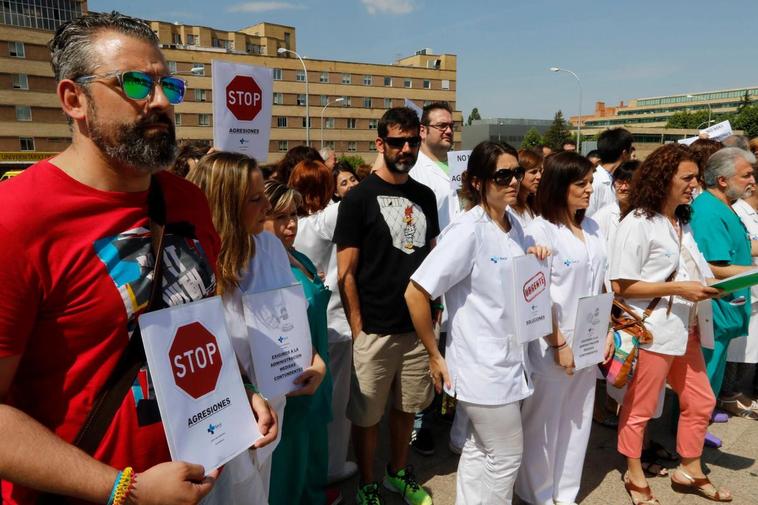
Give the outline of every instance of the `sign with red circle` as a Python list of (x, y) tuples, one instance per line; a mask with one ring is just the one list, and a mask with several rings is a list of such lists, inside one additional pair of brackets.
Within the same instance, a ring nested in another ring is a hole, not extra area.
[(222, 359), (217, 340), (214, 335), (198, 322), (178, 327), (173, 341), (169, 349), (169, 357), (174, 378), (176, 385), (193, 398), (197, 399), (215, 390), (222, 366)]
[(234, 116), (238, 120), (252, 121), (262, 109), (262, 91), (260, 87), (251, 76), (243, 75), (236, 75), (229, 83), (226, 88), (226, 105), (228, 109)]

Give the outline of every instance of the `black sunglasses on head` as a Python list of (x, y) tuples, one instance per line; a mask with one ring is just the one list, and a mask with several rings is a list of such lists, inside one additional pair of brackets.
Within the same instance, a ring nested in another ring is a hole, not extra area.
[(518, 181), (522, 180), (525, 174), (525, 169), (520, 166), (510, 169), (504, 168), (498, 169), (489, 177), (497, 186), (508, 186), (514, 177)]
[(420, 136), (415, 136), (413, 137), (383, 137), (382, 140), (391, 147), (397, 149), (401, 149), (405, 146), (406, 142), (411, 148), (415, 148), (420, 146), (421, 140)]

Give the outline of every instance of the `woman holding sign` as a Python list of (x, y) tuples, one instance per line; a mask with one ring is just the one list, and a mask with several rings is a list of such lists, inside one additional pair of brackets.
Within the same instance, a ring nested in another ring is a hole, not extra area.
[(624, 474), (624, 485), (634, 504), (656, 504), (646, 480), (640, 460), (645, 429), (657, 406), (659, 393), (667, 382), (678, 396), (681, 410), (677, 433), (677, 451), (681, 457), (681, 466), (671, 474), (672, 486), (682, 491), (698, 493), (716, 501), (731, 501), (731, 493), (714, 487), (703, 473), (700, 461), (707, 427), (716, 402), (708, 379), (701, 349), (696, 308), (698, 302), (718, 295), (719, 291), (706, 285), (704, 280), (713, 276), (694, 239), (689, 225), (692, 195), (698, 186), (698, 167), (686, 147), (669, 143), (650, 154), (635, 172), (629, 201), (630, 208), (620, 224), (611, 247), (610, 278), (614, 292), (640, 315), (652, 306), (651, 313), (645, 323), (653, 336), (653, 342), (640, 348), (636, 369), (624, 399), (619, 422), (618, 450), (627, 458), (628, 471)]
[[(511, 281), (514, 258), (525, 255), (523, 230), (505, 209), (514, 203), (524, 171), (519, 165), (516, 151), (510, 145), (483, 141), (471, 152), (464, 178), (464, 189), (475, 206), (450, 224), (440, 237), (439, 242), (412, 277), (405, 296), (416, 331), (430, 356), (431, 373), (438, 393), (443, 387), (449, 395), (457, 397), (458, 405), (471, 420), (458, 468), (456, 504), (511, 504), (513, 483), (521, 460), (522, 436), (519, 402), (533, 392), (524, 366), (525, 346), (515, 339), (514, 290)], [(438, 349), (433, 329), (430, 300), (446, 295), (450, 329), (444, 359)], [(544, 258), (548, 252), (543, 247), (533, 247), (526, 251)]]
[[(315, 386), (308, 395), (288, 398), (282, 426), (282, 439), (273, 456), (270, 498), (270, 505), (315, 504), (325, 503), (325, 492), (328, 468), (328, 443), (327, 426), (331, 419), (332, 377), (323, 361), (319, 364), (324, 368), (320, 376), (309, 377), (304, 380), (315, 382)], [(274, 180), (265, 182), (265, 192), (271, 206), (263, 227), (278, 237), (287, 251), (291, 270), (297, 282), (302, 285), (308, 305), (307, 312), (314, 353), (318, 353), (328, 364), (327, 306), (331, 293), (325, 286), (315, 266), (308, 257), (294, 248), (294, 243), (298, 229), (298, 209), (304, 203), (300, 194), (291, 188)], [(331, 195), (331, 188), (327, 188), (326, 199)]]
[[(602, 293), (607, 261), (605, 241), (596, 222), (584, 216), (592, 191), (593, 168), (591, 162), (575, 152), (561, 152), (547, 158), (535, 201), (539, 216), (527, 227), (528, 243), (544, 244), (552, 251), (548, 261), (550, 273), (550, 296), (553, 306), (553, 333), (529, 343), (529, 358), (533, 376), (535, 394), (523, 402), (522, 410), (525, 446), (523, 462), (516, 485), (516, 493), (531, 504), (574, 503), (579, 490), (584, 459), (589, 438), (594, 399), (595, 366), (575, 371), (573, 347), (580, 298)], [(612, 337), (609, 333), (604, 342), (606, 359), (611, 356), (613, 348)]]

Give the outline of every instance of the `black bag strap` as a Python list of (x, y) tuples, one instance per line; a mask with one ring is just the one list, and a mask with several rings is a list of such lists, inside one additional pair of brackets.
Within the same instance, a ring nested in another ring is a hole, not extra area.
[[(146, 360), (143, 344), (138, 324), (137, 325), (119, 361), (98, 395), (88, 416), (74, 440), (73, 444), (91, 455), (97, 450), (116, 413)], [(163, 276), (163, 262), (164, 236), (166, 216), (165, 202), (157, 179), (152, 177), (148, 199), (148, 214), (150, 221), (152, 248), (155, 258), (150, 299), (146, 312), (162, 308), (161, 291)]]

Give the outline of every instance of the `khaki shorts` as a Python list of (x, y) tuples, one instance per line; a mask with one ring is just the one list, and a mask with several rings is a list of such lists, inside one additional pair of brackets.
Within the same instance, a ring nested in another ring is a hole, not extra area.
[(417, 413), (426, 408), (433, 400), (433, 385), (429, 372), (429, 359), (424, 347), (414, 332), (390, 335), (368, 334), (361, 332), (355, 339), (353, 347), (353, 371), (351, 381), (351, 392), (347, 410), (348, 417), (356, 426), (369, 427), (378, 424), (382, 417), (388, 400), (392, 394), (392, 407), (405, 413)]

